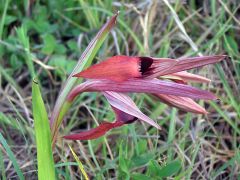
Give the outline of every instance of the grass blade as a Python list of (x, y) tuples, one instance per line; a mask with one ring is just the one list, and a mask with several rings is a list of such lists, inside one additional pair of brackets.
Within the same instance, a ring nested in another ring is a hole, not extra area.
[(30, 41), (28, 36), (27, 35), (27, 29), (24, 25), (16, 29), (16, 32), (18, 37), (18, 41), (20, 42), (24, 49), (25, 59), (27, 65), (32, 78), (36, 77), (35, 76), (35, 71), (32, 59), (32, 56), (30, 50)]
[(9, 0), (6, 0), (4, 5), (4, 9), (2, 15), (0, 25), (0, 39), (2, 39), (3, 30), (4, 26), (5, 18), (6, 20), (6, 15), (9, 3)]
[(6, 175), (5, 171), (4, 162), (2, 151), (0, 149), (0, 178), (1, 176), (2, 180), (6, 180)]
[(32, 85), (32, 100), (33, 112), (34, 122), (36, 137), (37, 152), (38, 170), (38, 176), (39, 180), (44, 180), (46, 179), (51, 180), (55, 180), (55, 173), (53, 157), (51, 145), (51, 140), (50, 127), (47, 113), (41, 95), (38, 83), (34, 78)]
[(85, 171), (83, 166), (81, 162), (77, 156), (74, 151), (71, 147), (72, 146), (68, 145), (75, 159), (76, 160), (80, 170), (81, 171), (83, 175), (86, 180), (89, 180), (87, 173)]
[(0, 151), (0, 178), (2, 178), (2, 180), (6, 180), (6, 176), (4, 164), (4, 160), (3, 155), (1, 149)]
[(24, 178), (23, 174), (18, 164), (13, 152), (11, 150), (5, 139), (1, 133), (0, 134), (0, 142), (6, 151), (6, 152), (8, 155), (10, 159), (11, 160), (15, 170), (17, 174), (19, 179), (21, 180), (25, 179)]

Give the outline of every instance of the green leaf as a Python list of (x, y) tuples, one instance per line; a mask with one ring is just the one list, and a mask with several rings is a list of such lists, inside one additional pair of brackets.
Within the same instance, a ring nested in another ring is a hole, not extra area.
[(238, 53), (238, 45), (234, 38), (231, 36), (227, 36), (226, 35), (225, 40), (224, 46), (227, 51), (229, 49), (233, 51), (236, 56)]
[(40, 180), (44, 180), (46, 179), (51, 180), (55, 180), (55, 171), (53, 157), (51, 143), (51, 138), (49, 122), (48, 117), (40, 91), (38, 83), (36, 79), (34, 79), (32, 85), (32, 101), (33, 113), (34, 123), (36, 138), (37, 151), (38, 171), (38, 179)]
[(55, 52), (59, 54), (66, 54), (67, 49), (66, 48), (63, 44), (57, 44), (56, 49), (55, 47)]
[(29, 38), (27, 35), (27, 30), (26, 26), (22, 25), (22, 26), (17, 28), (16, 31), (18, 37), (18, 41), (23, 45), (23, 48), (27, 49), (28, 51), (30, 47)]
[(149, 163), (148, 167), (147, 174), (153, 176), (157, 176), (158, 172), (158, 171), (161, 167), (160, 166), (155, 160), (151, 160)]
[(63, 55), (53, 55), (49, 60), (48, 65), (53, 66), (57, 68), (55, 72), (56, 72), (56, 74), (62, 78), (64, 78), (66, 74), (70, 74), (72, 70), (75, 66), (76, 65), (76, 61), (69, 59), (67, 59), (67, 57)]
[(12, 23), (17, 20), (17, 17), (10, 15), (6, 15), (6, 19), (5, 20), (4, 25), (8, 25)]
[(55, 38), (55, 37), (50, 34), (46, 34), (48, 35), (43, 36), (44, 46), (41, 51), (45, 54), (49, 55), (52, 54), (57, 44)]
[(7, 115), (1, 112), (0, 113), (0, 126), (6, 125), (6, 126), (16, 129), (20, 128), (19, 127), (19, 126), (17, 122), (15, 120), (11, 115)]
[(154, 154), (150, 153), (147, 153), (143, 154), (139, 156), (133, 156), (131, 160), (132, 166), (133, 167), (137, 167), (142, 166), (146, 164), (152, 159), (154, 158)]
[(136, 180), (150, 180), (151, 178), (150, 177), (143, 174), (137, 173), (131, 175), (131, 179)]
[(25, 60), (29, 70), (32, 78), (35, 77), (35, 71), (33, 63), (32, 56), (30, 50), (30, 43), (29, 38), (27, 34), (27, 27), (24, 25), (22, 25), (22, 26), (16, 29), (16, 31), (18, 38), (19, 43), (21, 43), (24, 49), (25, 55)]
[(2, 39), (2, 37), (5, 21), (6, 23), (6, 16), (9, 3), (10, 0), (6, 0), (4, 4), (3, 14), (2, 12), (1, 17), (0, 21), (1, 19), (0, 24), (0, 39)]
[(17, 174), (19, 179), (21, 180), (25, 179), (24, 178), (23, 174), (18, 164), (13, 152), (11, 150), (5, 139), (0, 132), (0, 142), (6, 151), (9, 157), (9, 158), (11, 161)]
[(127, 177), (131, 176), (130, 175), (130, 166), (131, 160), (126, 158), (126, 153), (123, 149), (123, 142), (121, 142), (119, 148), (119, 165), (118, 163), (119, 170), (118, 179), (128, 179)]
[(175, 174), (180, 170), (181, 166), (181, 165), (180, 161), (176, 160), (177, 161), (173, 161), (169, 163), (165, 166), (160, 169), (159, 168), (158, 175), (160, 177), (167, 177), (171, 176)]
[(147, 140), (145, 139), (139, 139), (138, 141), (139, 153), (142, 154), (148, 151), (148, 149)]
[(158, 177), (162, 178), (169, 177), (175, 174), (180, 170), (181, 166), (181, 164), (179, 160), (177, 160), (173, 161), (162, 167), (155, 161), (154, 160), (150, 161), (150, 162), (148, 166), (148, 172), (147, 174), (152, 176), (150, 177)]
[(0, 74), (12, 85), (20, 92), (21, 92), (21, 89), (12, 76), (8, 74), (7, 70), (3, 66), (2, 67), (0, 63)]
[(6, 174), (4, 164), (4, 158), (2, 152), (2, 150), (0, 150), (0, 178), (2, 178), (2, 180), (6, 180)]
[(69, 40), (67, 43), (68, 48), (72, 51), (77, 51), (75, 52), (79, 51), (79, 49), (76, 42), (77, 41)]
[(14, 54), (13, 53), (10, 57), (10, 61), (11, 67), (12, 67), (14, 71), (18, 69), (21, 69), (23, 65), (23, 63), (20, 59), (20, 57), (18, 57)]

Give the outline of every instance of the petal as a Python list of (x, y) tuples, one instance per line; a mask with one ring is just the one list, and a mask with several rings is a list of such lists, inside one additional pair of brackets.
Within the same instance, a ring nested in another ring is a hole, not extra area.
[(119, 81), (119, 82), (135, 77), (139, 77), (141, 76), (140, 69), (140, 64), (139, 59), (135, 57), (123, 56), (116, 56), (109, 58), (106, 60), (90, 67), (83, 71), (72, 76), (77, 77), (82, 77), (92, 79), (109, 79), (115, 81)]
[[(195, 57), (176, 59), (178, 60), (171, 59), (168, 59), (169, 63), (169, 66), (163, 65), (162, 66), (162, 61), (166, 61), (166, 58), (153, 58), (154, 64), (153, 62), (154, 66), (153, 68), (150, 67), (148, 71), (148, 72), (145, 73), (147, 78), (152, 78), (156, 77), (170, 74), (182, 71), (199, 67), (215, 63), (227, 58), (229, 56), (223, 55), (217, 55), (213, 56), (209, 56)], [(165, 69), (164, 69), (161, 67), (165, 67)], [(169, 62), (172, 61), (172, 63)]]
[(160, 77), (173, 80), (181, 80), (185, 82), (192, 82), (207, 83), (211, 82), (211, 80), (202, 76), (186, 72), (187, 71), (183, 71), (179, 72), (163, 76)]
[(168, 95), (159, 94), (155, 94), (161, 101), (171, 106), (177, 107), (178, 108), (184, 111), (191, 112), (199, 114), (207, 114), (207, 111), (202, 107), (196, 103), (196, 102), (189, 98), (185, 97), (176, 96)]
[(98, 138), (104, 135), (110, 130), (114, 128), (119, 127), (125, 124), (124, 122), (120, 121), (116, 121), (112, 123), (108, 122), (104, 122), (97, 127), (84, 132), (64, 136), (63, 138), (71, 140), (89, 140)]
[(172, 82), (159, 80), (157, 79), (132, 79), (122, 82), (115, 82), (107, 80), (97, 80), (87, 81), (75, 87), (69, 94), (67, 99), (68, 99), (71, 103), (78, 94), (86, 91), (89, 92), (103, 91), (126, 92), (150, 93), (157, 94), (163, 94), (179, 96), (192, 98), (193, 99), (217, 99), (215, 95), (207, 91), (202, 90), (188, 85), (180, 84)]
[(112, 106), (112, 110), (113, 109), (115, 113), (116, 119), (114, 122), (105, 122), (101, 123), (98, 127), (82, 132), (75, 134), (64, 136), (65, 139), (76, 140), (89, 140), (98, 138), (106, 134), (109, 130), (128, 124), (135, 122), (137, 119), (137, 118), (118, 109)]
[(159, 129), (161, 129), (160, 126), (147, 116), (140, 111), (136, 105), (129, 96), (126, 95), (122, 93), (112, 92), (108, 91), (103, 93), (105, 97), (106, 97), (108, 101), (111, 105), (112, 106), (128, 114), (138, 118), (143, 121)]
[(143, 57), (139, 57), (141, 64), (146, 63), (148, 61), (152, 60), (152, 64), (147, 69), (146, 67), (144, 72), (143, 70), (142, 73), (143, 77), (152, 78), (156, 77), (155, 74), (168, 74), (168, 71), (178, 63), (178, 61), (173, 59), (167, 58), (161, 58)]
[(111, 106), (114, 111), (116, 117), (116, 121), (121, 121), (127, 124), (129, 124), (137, 120), (138, 118), (135, 117), (120, 110), (112, 106)]

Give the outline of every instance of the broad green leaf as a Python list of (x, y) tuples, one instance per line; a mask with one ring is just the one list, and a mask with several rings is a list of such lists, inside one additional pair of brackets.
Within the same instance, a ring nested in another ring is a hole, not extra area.
[(133, 156), (131, 160), (132, 166), (133, 167), (137, 167), (142, 166), (146, 164), (152, 159), (154, 158), (154, 154), (152, 153), (147, 153), (149, 152), (145, 153), (141, 155), (137, 156)]
[(8, 25), (12, 23), (17, 20), (17, 17), (15, 16), (10, 15), (6, 15), (6, 16), (5, 20), (4, 25)]
[(181, 167), (181, 165), (180, 161), (176, 160), (177, 161), (173, 161), (169, 163), (165, 166), (160, 169), (159, 168), (158, 175), (160, 177), (168, 177), (173, 175), (177, 173)]
[(76, 61), (74, 61), (70, 59), (69, 60), (66, 56), (62, 55), (53, 55), (50, 59), (49, 58), (48, 65), (53, 66), (57, 68), (55, 72), (55, 73), (63, 79), (66, 79), (66, 74), (70, 74), (72, 70), (75, 66), (76, 65)]
[(151, 177), (156, 176), (157, 176), (158, 172), (158, 171), (161, 167), (160, 166), (155, 160), (151, 160), (149, 163), (148, 167), (147, 174), (151, 176)]
[(46, 34), (48, 35), (43, 36), (44, 45), (41, 51), (46, 54), (48, 55), (52, 54), (57, 44), (56, 40), (54, 36), (50, 34)]
[(136, 180), (150, 180), (151, 178), (150, 177), (143, 174), (137, 173), (131, 175), (131, 179)]
[(53, 157), (51, 143), (51, 136), (49, 122), (47, 113), (44, 104), (39, 87), (38, 83), (36, 79), (34, 79), (32, 83), (32, 102), (33, 112), (34, 124), (36, 140), (37, 150), (38, 171), (38, 176), (39, 180), (44, 180), (46, 179), (51, 180), (55, 180), (55, 171)]
[(54, 52), (58, 54), (64, 54), (62, 55), (66, 54), (67, 49), (66, 48), (63, 44), (57, 44), (55, 48)]
[(148, 172), (147, 174), (152, 176), (150, 177), (155, 177), (164, 178), (169, 177), (177, 173), (181, 167), (181, 165), (180, 161), (176, 160), (169, 163), (162, 167), (155, 161), (154, 160), (150, 161), (148, 168)]

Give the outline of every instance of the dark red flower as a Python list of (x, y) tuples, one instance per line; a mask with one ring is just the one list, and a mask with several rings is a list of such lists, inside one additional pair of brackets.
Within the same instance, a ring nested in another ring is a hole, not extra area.
[(206, 82), (210, 82), (210, 80), (206, 78), (186, 72), (185, 70), (191, 69), (218, 62), (226, 58), (225, 54), (216, 56), (208, 56), (188, 58), (176, 59), (163, 58), (141, 57), (117, 56), (112, 57), (98, 64), (94, 65), (83, 71), (74, 75), (74, 77), (81, 77), (91, 79), (75, 87), (69, 94), (67, 100), (72, 103), (76, 96), (83, 92), (91, 92), (95, 91), (102, 92), (113, 108), (116, 115), (116, 120), (112, 123), (108, 122), (104, 122), (94, 129), (76, 134), (65, 136), (66, 139), (83, 140), (94, 139), (104, 135), (108, 131), (113, 128), (119, 127), (125, 124), (131, 123), (137, 120), (137, 119), (142, 120), (159, 129), (160, 129), (159, 125), (142, 113), (131, 99), (130, 97), (122, 93), (149, 93), (154, 95), (159, 98), (162, 102), (178, 108), (185, 111), (202, 114), (206, 114), (207, 112), (204, 108), (198, 105), (193, 99), (199, 99), (212, 100), (217, 99), (215, 95), (207, 91), (203, 90), (187, 85), (188, 82), (198, 82), (202, 83)]

